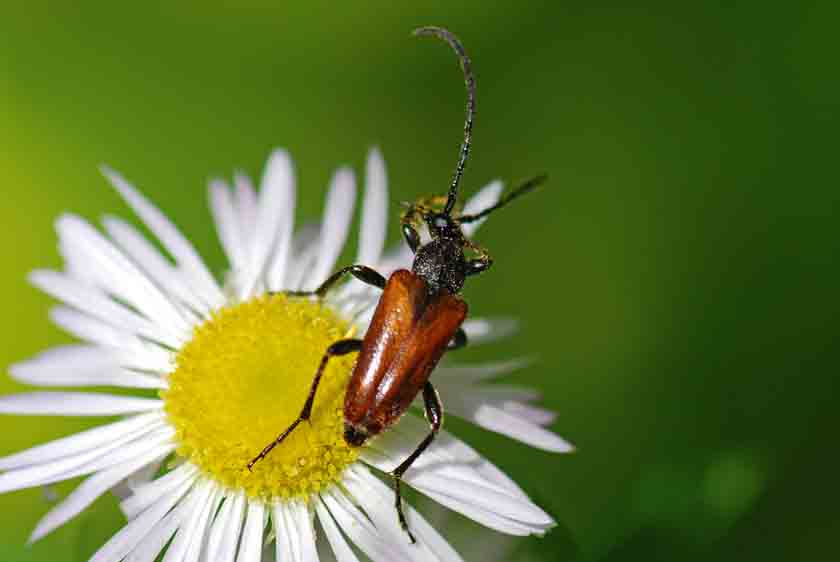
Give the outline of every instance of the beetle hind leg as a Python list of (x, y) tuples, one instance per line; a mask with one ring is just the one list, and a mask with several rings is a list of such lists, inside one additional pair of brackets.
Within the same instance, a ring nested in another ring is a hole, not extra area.
[(309, 421), (314, 400), (322, 375), (330, 358), (336, 356), (340, 356), (359, 351), (362, 346), (362, 340), (356, 339), (346, 339), (337, 341), (329, 346), (323, 356), (315, 375), (306, 401), (297, 419), (273, 441), (266, 446), (258, 455), (247, 464), (249, 472), (256, 463), (265, 458), (272, 450), (283, 442), (294, 430), (302, 421)]
[(443, 423), (443, 408), (438, 393), (430, 382), (426, 382), (423, 389), (423, 396), (426, 416), (430, 425), (431, 431), (418, 446), (411, 455), (395, 469), (390, 474), (394, 481), (395, 505), (400, 525), (407, 534), (412, 543), (416, 543), (416, 539), (409, 529), (407, 521), (404, 514), (401, 490), (402, 477), (408, 469), (430, 445), (441, 428)]

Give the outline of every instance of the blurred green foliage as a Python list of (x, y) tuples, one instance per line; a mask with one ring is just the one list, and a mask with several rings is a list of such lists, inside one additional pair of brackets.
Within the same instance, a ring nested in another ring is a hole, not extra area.
[[(562, 523), (547, 538), (516, 541), (512, 560), (816, 560), (832, 558), (840, 525), (837, 508), (837, 408), (838, 232), (837, 131), (840, 127), (836, 2), (643, 3), (321, 3), (248, 2), (68, 3), (32, 2), (0, 6), (0, 187), (2, 195), (0, 364), (7, 365), (69, 338), (47, 325), (48, 299), (26, 285), (24, 275), (33, 268), (60, 265), (51, 223), (65, 210), (91, 218), (128, 211), (96, 171), (106, 161), (135, 182), (180, 225), (218, 272), (224, 265), (206, 207), (205, 180), (241, 168), (258, 177), (270, 148), (284, 145), (295, 157), (299, 178), (298, 221), (318, 217), (329, 175), (344, 162), (361, 170), (368, 146), (380, 145), (387, 160), (393, 204), (446, 189), (460, 138), (464, 90), (454, 58), (444, 45), (410, 38), (411, 28), (428, 23), (448, 26), (463, 37), (478, 73), (478, 110), (473, 158), (466, 172), (467, 192), (499, 176), (509, 183), (546, 170), (550, 185), (491, 220), (479, 237), (496, 257), (495, 271), (467, 286), (473, 313), (521, 317), (524, 330), (510, 341), (463, 352), (470, 361), (538, 354), (539, 362), (509, 379), (543, 389), (546, 404), (560, 413), (554, 429), (578, 445), (578, 453), (562, 457), (536, 451), (449, 419), (450, 426), (507, 471)], [(114, 500), (101, 500), (76, 521), (29, 548), (24, 539), (48, 506), (42, 489), (1, 496), (0, 561), (77, 562), (85, 559), (122, 524)], [(79, 430), (91, 421), (1, 417), (0, 455)], [(457, 538), (466, 553), (486, 539)], [(3, 376), (0, 391), (23, 390)]]

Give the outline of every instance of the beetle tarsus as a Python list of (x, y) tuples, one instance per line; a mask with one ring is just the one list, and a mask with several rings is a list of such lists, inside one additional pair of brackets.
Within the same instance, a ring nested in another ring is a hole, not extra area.
[(412, 454), (395, 469), (390, 474), (394, 481), (395, 503), (399, 521), (403, 529), (409, 536), (413, 544), (416, 540), (410, 531), (403, 510), (401, 488), (402, 477), (408, 469), (433, 441), (443, 424), (443, 408), (438, 393), (430, 382), (426, 382), (423, 388), (423, 395), (426, 417), (431, 427), (431, 431), (418, 446)]
[(395, 507), (397, 512), (400, 525), (403, 531), (406, 532), (412, 544), (416, 544), (416, 539), (410, 530), (403, 510), (403, 505), (401, 493), (401, 474), (397, 474), (397, 471), (393, 471), (391, 475), (394, 481), (395, 501)]
[(248, 463), (247, 467), (249, 471), (252, 471), (254, 465), (258, 462), (263, 459), (277, 446), (282, 443), (285, 439), (299, 424), (304, 419), (303, 414), (294, 422), (272, 442), (263, 449), (258, 456), (253, 459)]

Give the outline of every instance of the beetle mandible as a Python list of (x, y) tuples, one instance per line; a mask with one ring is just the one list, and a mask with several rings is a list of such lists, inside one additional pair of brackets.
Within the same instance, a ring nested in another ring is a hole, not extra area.
[[(461, 326), (467, 315), (467, 305), (459, 296), (466, 278), (487, 271), (493, 263), (488, 253), (465, 237), (459, 225), (476, 222), (542, 183), (546, 176), (532, 178), (489, 207), (475, 214), (453, 216), (460, 182), (470, 150), (475, 106), (475, 82), (470, 60), (457, 37), (444, 28), (430, 26), (416, 29), (413, 35), (437, 37), (448, 43), (457, 54), (463, 71), (467, 90), (467, 101), (463, 143), (447, 196), (421, 201), (410, 206), (401, 218), (402, 236), (415, 255), (411, 271), (399, 269), (387, 279), (366, 265), (353, 265), (337, 271), (313, 291), (293, 291), (285, 294), (297, 297), (315, 296), (321, 298), (346, 274), (383, 291), (364, 339), (345, 339), (337, 341), (328, 347), (317, 369), (307, 398), (298, 418), (248, 464), (249, 470), (281, 443), (302, 421), (309, 420), (319, 382), (329, 358), (359, 352), (346, 392), (344, 404), (344, 439), (350, 446), (359, 447), (397, 422), (421, 390), (430, 432), (409, 457), (390, 473), (394, 482), (395, 504), (400, 524), (414, 543), (402, 509), (401, 480), (406, 471), (433, 441), (443, 422), (443, 409), (439, 395), (428, 378), (444, 352), (465, 346), (468, 338)], [(422, 245), (418, 229), (424, 223), (431, 237), (431, 242)], [(465, 255), (465, 248), (476, 254), (469, 260)]]

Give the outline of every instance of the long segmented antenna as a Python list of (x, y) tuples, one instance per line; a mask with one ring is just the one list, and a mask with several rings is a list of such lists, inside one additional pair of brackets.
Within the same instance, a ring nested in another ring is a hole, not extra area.
[(466, 116), (464, 126), (464, 138), (455, 172), (450, 187), (444, 213), (449, 215), (455, 206), (457, 199), (457, 191), (470, 150), (473, 122), (475, 111), (475, 79), (472, 71), (470, 59), (467, 55), (463, 46), (457, 37), (449, 31), (443, 28), (432, 26), (426, 26), (414, 30), (413, 35), (418, 36), (434, 36), (447, 42), (458, 55), (463, 72), (467, 91)]
[(459, 223), (464, 224), (476, 221), (485, 217), (491, 213), (503, 207), (518, 197), (529, 192), (547, 180), (547, 175), (543, 174), (532, 178), (528, 180), (513, 191), (501, 199), (498, 203), (475, 214), (462, 216), (457, 219)]

